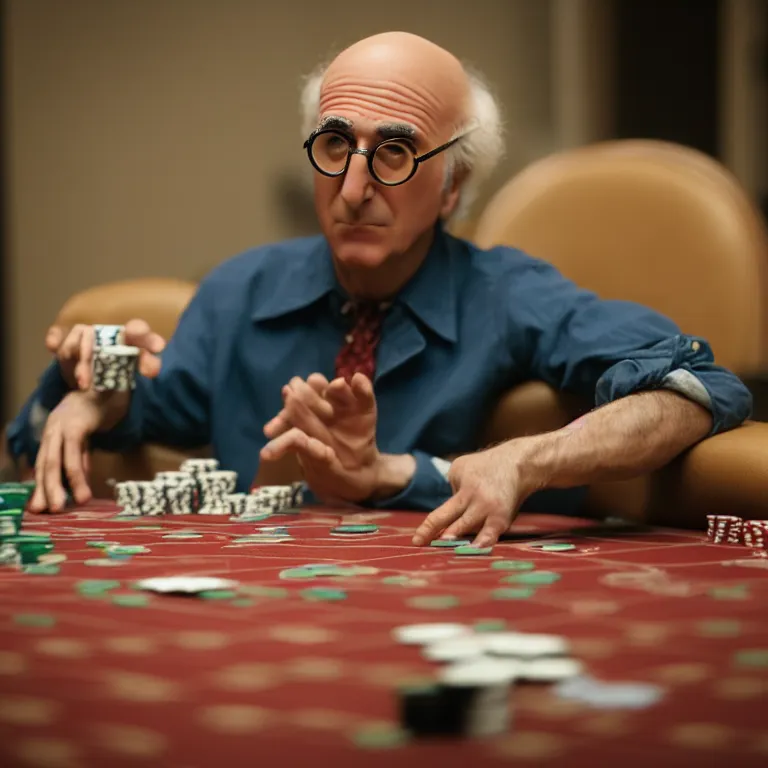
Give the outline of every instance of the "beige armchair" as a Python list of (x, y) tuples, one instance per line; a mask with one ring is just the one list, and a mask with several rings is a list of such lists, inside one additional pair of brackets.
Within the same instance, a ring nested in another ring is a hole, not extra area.
[[(557, 266), (568, 278), (606, 298), (633, 300), (656, 309), (675, 320), (683, 330), (709, 339), (719, 363), (743, 375), (768, 369), (768, 237), (764, 220), (732, 176), (717, 162), (689, 148), (655, 141), (614, 141), (563, 152), (538, 161), (509, 181), (492, 199), (477, 222), (473, 240), (483, 248), (501, 244), (518, 247)], [(632, 481), (599, 485), (590, 489), (590, 505), (595, 512), (623, 513), (636, 518), (672, 524), (702, 526), (708, 513), (724, 512), (755, 517), (768, 517), (768, 424), (753, 423), (702, 442), (659, 473)], [(560, 427), (590, 405), (556, 393), (543, 384), (532, 382), (504, 397), (491, 421), (487, 438), (494, 441)]]

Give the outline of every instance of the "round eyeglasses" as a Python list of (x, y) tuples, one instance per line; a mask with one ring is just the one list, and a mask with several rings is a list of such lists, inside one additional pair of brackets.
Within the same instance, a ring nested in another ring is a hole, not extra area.
[(352, 155), (359, 154), (366, 157), (370, 174), (378, 183), (388, 186), (395, 186), (405, 183), (415, 174), (419, 164), (444, 151), (464, 137), (459, 135), (446, 143), (420, 156), (416, 155), (415, 149), (409, 141), (402, 139), (386, 139), (371, 149), (359, 149), (349, 136), (332, 129), (326, 129), (313, 132), (304, 144), (310, 161), (317, 171), (325, 176), (334, 177), (342, 175), (347, 171)]

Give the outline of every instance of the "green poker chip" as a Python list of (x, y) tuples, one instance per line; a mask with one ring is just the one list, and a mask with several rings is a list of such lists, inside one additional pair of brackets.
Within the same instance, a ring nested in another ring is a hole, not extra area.
[(493, 547), (478, 547), (470, 545), (465, 546), (460, 546), (454, 550), (455, 554), (462, 556), (480, 556), (489, 555), (492, 553)]
[(491, 595), (494, 600), (513, 600), (526, 599), (532, 597), (535, 593), (535, 587), (519, 587), (517, 588), (499, 588), (492, 591)]
[(87, 579), (78, 582), (75, 586), (76, 590), (81, 593), (87, 593), (91, 594), (98, 593), (104, 593), (121, 587), (121, 582), (117, 580), (99, 579)]
[(126, 594), (114, 594), (110, 597), (112, 604), (124, 607), (146, 607), (149, 603), (149, 597), (143, 594), (128, 593)]
[(20, 626), (43, 628), (50, 628), (56, 625), (56, 617), (49, 614), (41, 614), (23, 613), (21, 614), (14, 614), (13, 619), (14, 623)]
[(533, 562), (516, 560), (500, 560), (492, 562), (490, 568), (497, 570), (525, 571), (534, 570), (535, 566)]
[(197, 594), (197, 597), (206, 600), (210, 600), (214, 601), (219, 600), (230, 600), (237, 597), (238, 593), (233, 590), (225, 590), (209, 590), (203, 591)]
[(342, 525), (334, 527), (331, 531), (331, 534), (347, 535), (362, 534), (372, 534), (378, 532), (378, 526), (370, 524), (359, 524), (357, 525)]
[(108, 555), (113, 555), (117, 556), (147, 553), (151, 551), (148, 547), (140, 545), (117, 545), (108, 547), (106, 551)]
[(36, 575), (57, 575), (60, 571), (59, 566), (51, 564), (38, 564), (36, 563), (25, 566), (23, 570), (24, 573)]
[(454, 540), (442, 539), (437, 539), (430, 542), (430, 547), (443, 548), (455, 548), (472, 545), (470, 540), (462, 540), (458, 539)]
[(305, 599), (311, 601), (325, 601), (329, 602), (345, 600), (348, 597), (346, 591), (339, 589), (316, 587), (311, 587), (301, 591), (301, 596)]
[(561, 579), (561, 574), (548, 571), (529, 571), (507, 576), (502, 579), (503, 582), (530, 585), (547, 585), (555, 583)]

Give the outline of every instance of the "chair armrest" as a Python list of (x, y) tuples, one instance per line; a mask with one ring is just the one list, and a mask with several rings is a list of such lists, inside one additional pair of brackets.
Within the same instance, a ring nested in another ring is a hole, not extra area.
[(729, 514), (751, 519), (768, 518), (768, 424), (748, 421), (745, 425), (702, 441), (656, 474), (654, 478), (648, 518), (650, 522), (681, 526), (703, 528), (706, 524), (706, 514)]

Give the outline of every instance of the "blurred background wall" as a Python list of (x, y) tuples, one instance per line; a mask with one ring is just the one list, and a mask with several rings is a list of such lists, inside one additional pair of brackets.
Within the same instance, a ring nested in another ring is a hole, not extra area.
[[(217, 263), (253, 245), (316, 230), (308, 196), (311, 178), (299, 131), (298, 98), (301, 76), (350, 42), (381, 30), (403, 29), (429, 37), (481, 70), (488, 78), (504, 107), (508, 153), (477, 205), (479, 209), (504, 180), (536, 158), (562, 147), (620, 135), (649, 135), (687, 142), (724, 159), (756, 196), (766, 191), (765, 114), (754, 102), (763, 82), (754, 54), (764, 40), (765, 0), (644, 0), (401, 0), (352, 6), (302, 0), (129, 0), (5, 0), (3, 5), (4, 71), (4, 404), (7, 417), (22, 403), (48, 359), (43, 343), (45, 330), (68, 295), (96, 283), (145, 275), (168, 275), (197, 280)], [(670, 78), (699, 93), (699, 113), (675, 102), (664, 82)], [(672, 32), (658, 37), (672, 8), (678, 9)]]

